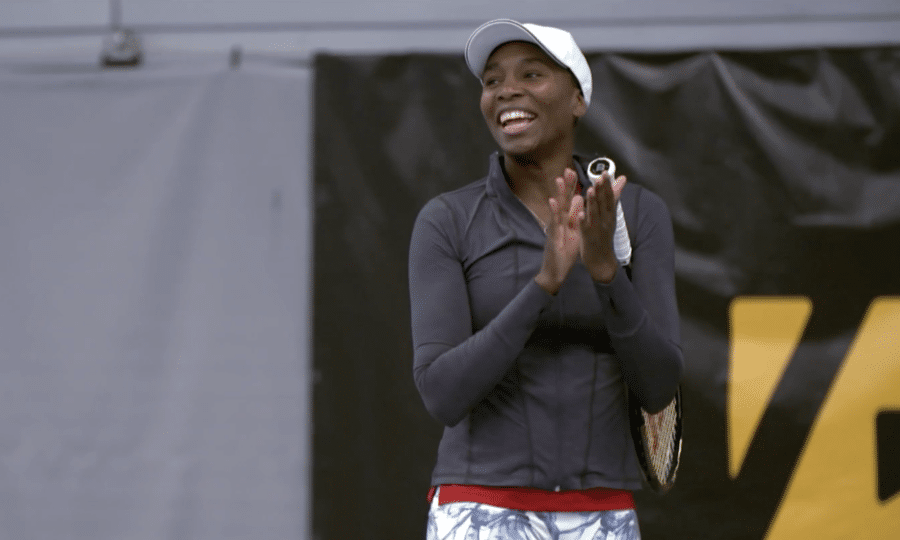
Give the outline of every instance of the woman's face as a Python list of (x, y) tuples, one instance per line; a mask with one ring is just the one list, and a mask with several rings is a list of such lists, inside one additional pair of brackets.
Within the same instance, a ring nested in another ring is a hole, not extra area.
[(570, 72), (556, 63), (534, 44), (522, 42), (511, 42), (500, 46), (489, 57), (482, 78), (481, 110), (491, 134), (506, 155), (520, 156), (550, 154), (557, 150), (561, 141), (574, 136), (574, 119), (584, 115), (587, 109), (579, 87)]

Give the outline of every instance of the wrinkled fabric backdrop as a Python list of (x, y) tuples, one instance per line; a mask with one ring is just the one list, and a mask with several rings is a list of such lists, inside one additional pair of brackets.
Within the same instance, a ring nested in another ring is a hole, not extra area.
[[(580, 153), (611, 156), (628, 179), (658, 193), (671, 209), (676, 241), (676, 276), (686, 367), (684, 382), (684, 449), (677, 487), (662, 497), (645, 490), (636, 497), (645, 539), (896, 538), (900, 533), (900, 475), (895, 457), (900, 450), (900, 351), (896, 338), (900, 321), (900, 48), (860, 49), (648, 55), (590, 54), (595, 83), (592, 106), (577, 135)], [(482, 177), (494, 145), (478, 109), (479, 86), (459, 56), (425, 55), (339, 57), (322, 55), (315, 61), (314, 452), (314, 530), (318, 538), (423, 539), (428, 481), (441, 429), (425, 412), (413, 384), (406, 271), (408, 243), (415, 214), (429, 198)]]

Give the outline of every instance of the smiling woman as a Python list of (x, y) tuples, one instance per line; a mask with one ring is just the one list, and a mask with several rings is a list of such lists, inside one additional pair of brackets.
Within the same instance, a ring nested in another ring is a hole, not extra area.
[(493, 136), (506, 155), (518, 157), (517, 161), (540, 162), (544, 157), (562, 152), (574, 146), (574, 121), (584, 115), (587, 109), (582, 91), (567, 69), (556, 63), (535, 44), (524, 42), (510, 42), (500, 46), (490, 55), (482, 77), (481, 111)]
[[(413, 230), (409, 258), (415, 382), (427, 410), (445, 426), (433, 474), (428, 540), (454, 540), (477, 537), (595, 540), (637, 539), (640, 535), (631, 491), (641, 487), (641, 475), (628, 428), (626, 393), (630, 393), (651, 413), (669, 404), (678, 388), (682, 367), (674, 289), (673, 231), (665, 205), (655, 195), (605, 173), (595, 185), (588, 180), (583, 163), (573, 154), (575, 122), (588, 111), (593, 82), (586, 60), (568, 31), (501, 19), (478, 27), (465, 46), (469, 70), (482, 81), (481, 113), (501, 152), (491, 155), (487, 177), (433, 199), (421, 210)], [(633, 267), (624, 272), (615, 255), (616, 204), (622, 199), (633, 234)]]

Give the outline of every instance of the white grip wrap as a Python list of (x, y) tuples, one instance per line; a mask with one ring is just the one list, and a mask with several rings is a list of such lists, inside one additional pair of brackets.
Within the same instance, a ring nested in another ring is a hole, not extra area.
[[(627, 266), (630, 262), (632, 250), (627, 228), (624, 217), (624, 213), (621, 202), (617, 202), (616, 217), (616, 229), (614, 235), (614, 250), (619, 263), (623, 266)], [(610, 179), (615, 183), (615, 164), (610, 158), (602, 157), (591, 161), (587, 168), (588, 177), (594, 185), (599, 181), (604, 171), (608, 172)]]

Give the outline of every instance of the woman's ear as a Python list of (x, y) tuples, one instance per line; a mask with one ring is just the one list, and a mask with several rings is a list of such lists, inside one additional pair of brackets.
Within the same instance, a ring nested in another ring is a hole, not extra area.
[(578, 120), (586, 114), (587, 110), (587, 105), (584, 99), (583, 93), (579, 90), (577, 90), (573, 99), (573, 115), (575, 118), (575, 122), (577, 125)]

